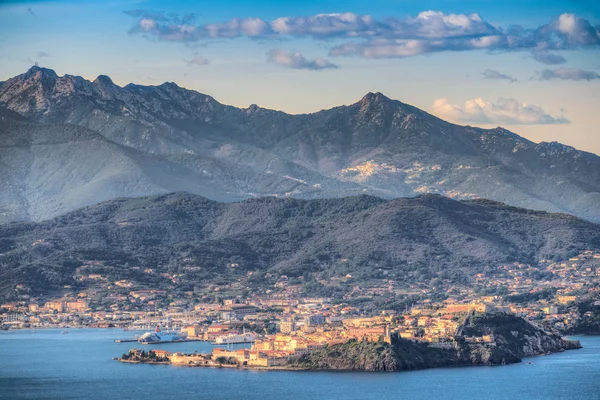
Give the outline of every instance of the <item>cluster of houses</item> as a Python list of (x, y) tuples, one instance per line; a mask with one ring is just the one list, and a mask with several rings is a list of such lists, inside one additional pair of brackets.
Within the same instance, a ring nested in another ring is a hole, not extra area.
[[(110, 283), (105, 276), (95, 273), (83, 274), (80, 279), (96, 281), (106, 286), (106, 290), (96, 287), (62, 298), (41, 302), (30, 296), (27, 288), (21, 284), (15, 287), (18, 300), (0, 304), (0, 325), (6, 328), (79, 326), (135, 328), (165, 322), (179, 327), (197, 325), (202, 321), (219, 321), (219, 325), (227, 325), (223, 330), (190, 328), (188, 336), (210, 341), (224, 332), (234, 332), (229, 323), (236, 322), (275, 326), (280, 334), (302, 333), (306, 338), (295, 342), (318, 343), (324, 340), (318, 336), (328, 336), (327, 340), (339, 340), (349, 336), (371, 335), (366, 331), (353, 331), (349, 333), (351, 329), (375, 329), (376, 324), (353, 327), (347, 326), (348, 321), (358, 318), (396, 316), (398, 321), (398, 332), (403, 338), (433, 342), (442, 340), (456, 330), (456, 314), (467, 311), (477, 304), (477, 310), (489, 311), (493, 310), (512, 312), (532, 320), (536, 320), (558, 329), (565, 329), (584, 317), (573, 306), (580, 298), (598, 295), (600, 276), (600, 253), (586, 251), (565, 261), (540, 260), (537, 266), (520, 263), (513, 263), (497, 266), (474, 276), (471, 285), (436, 286), (412, 283), (401, 286), (386, 277), (386, 271), (382, 271), (381, 284), (368, 287), (354, 286), (345, 303), (333, 302), (327, 298), (307, 298), (292, 290), (287, 276), (282, 275), (275, 280), (280, 288), (270, 293), (257, 294), (247, 298), (237, 296), (221, 299), (204, 297), (199, 300), (192, 291), (182, 297), (174, 297), (169, 290), (132, 287), (127, 279)], [(404, 310), (374, 310), (352, 302), (352, 298), (368, 299), (383, 295), (397, 299), (410, 299), (411, 305)], [(332, 282), (353, 279), (349, 274), (344, 277), (331, 277)], [(441, 294), (446, 300), (435, 303), (430, 299)], [(327, 332), (333, 332), (345, 328), (346, 334), (323, 333), (324, 327)], [(146, 268), (140, 271), (146, 274), (155, 274), (154, 270)], [(481, 295), (490, 291), (497, 291), (495, 295)], [(270, 350), (277, 350), (278, 346), (271, 346)], [(519, 296), (526, 299), (518, 302)]]

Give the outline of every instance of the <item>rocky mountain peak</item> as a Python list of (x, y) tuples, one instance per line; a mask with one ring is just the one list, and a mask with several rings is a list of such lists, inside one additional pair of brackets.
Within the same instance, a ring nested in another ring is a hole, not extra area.
[(33, 112), (45, 111), (48, 107), (48, 97), (59, 78), (57, 74), (52, 70), (34, 65), (25, 73), (12, 78), (6, 81), (2, 86), (0, 92), (0, 102), (8, 108), (23, 115)]
[(549, 155), (556, 155), (570, 153), (574, 153), (578, 151), (570, 146), (562, 144), (556, 141), (551, 142), (540, 142), (536, 147), (537, 152), (543, 154), (544, 156)]
[(158, 86), (164, 88), (177, 89), (181, 89), (181, 87), (174, 82), (165, 82)]
[(392, 102), (392, 100), (380, 92), (369, 92), (361, 99), (359, 103), (362, 105), (368, 105), (385, 103)]
[(24, 75), (25, 78), (44, 79), (55, 79), (59, 77), (54, 70), (46, 68), (40, 67), (37, 65), (33, 65)]
[(394, 101), (379, 92), (374, 93), (370, 92), (362, 98), (359, 102), (354, 105), (354, 107), (358, 107), (358, 119), (364, 124), (375, 124), (376, 126), (383, 127), (390, 116), (397, 107)]
[(109, 99), (118, 97), (118, 92), (122, 89), (112, 81), (111, 78), (105, 75), (100, 75), (92, 82), (97, 88), (105, 99)]
[[(450, 124), (409, 104), (391, 99), (379, 92), (371, 92), (352, 104), (309, 114), (293, 115), (252, 105), (244, 109), (221, 104), (211, 96), (167, 82), (159, 86), (128, 85), (120, 88), (107, 76), (100, 76), (91, 82), (81, 77), (69, 75), (57, 76), (54, 71), (36, 66), (25, 73), (9, 79), (0, 86), (0, 105), (25, 117), (33, 124), (43, 124), (34, 131), (56, 130), (54, 137), (71, 128), (44, 126), (48, 124), (73, 124), (92, 129), (111, 141), (138, 151), (131, 162), (138, 166), (142, 157), (144, 169), (134, 173), (124, 167), (119, 173), (127, 173), (131, 189), (124, 190), (121, 184), (114, 184), (121, 175), (107, 179), (115, 195), (142, 195), (183, 189), (226, 201), (264, 195), (280, 195), (309, 198), (365, 193), (392, 198), (431, 192), (458, 198), (485, 198), (534, 209), (568, 212), (596, 221), (600, 220), (600, 158), (556, 143), (533, 143), (503, 128), (487, 129)], [(20, 172), (28, 168), (17, 162), (0, 171), (14, 171), (13, 197), (0, 195), (0, 222), (2, 218), (2, 201), (12, 207), (35, 179), (48, 181), (42, 170), (65, 170), (54, 149), (40, 150), (39, 158), (52, 163), (43, 169), (31, 170), (31, 176), (24, 180)], [(44, 218), (88, 204), (76, 196), (64, 197), (71, 189), (65, 185), (58, 198), (49, 201), (32, 195), (20, 204), (18, 213), (7, 213), (10, 220), (29, 213), (33, 206), (41, 210), (34, 218)], [(106, 189), (99, 187), (86, 193), (85, 199), (106, 199)], [(80, 184), (70, 177), (58, 174), (52, 184)], [(93, 167), (103, 172), (103, 156), (98, 156)], [(3, 146), (0, 139), (0, 150), (13, 157), (14, 148)], [(95, 154), (96, 150), (81, 148), (85, 154)], [(157, 184), (139, 185), (150, 179)], [(173, 154), (186, 156), (171, 159)]]
[(110, 77), (109, 77), (105, 75), (99, 75), (94, 81), (95, 84), (105, 86), (116, 86)]
[(256, 104), (252, 104), (246, 108), (246, 113), (250, 114), (253, 113), (257, 112), (261, 110), (261, 107)]

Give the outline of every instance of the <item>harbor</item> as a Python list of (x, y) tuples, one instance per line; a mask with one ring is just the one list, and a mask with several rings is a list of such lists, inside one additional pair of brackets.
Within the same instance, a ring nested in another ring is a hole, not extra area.
[[(150, 350), (161, 348), (172, 353), (192, 354), (196, 351), (202, 354), (211, 353), (212, 347), (209, 342), (187, 342), (153, 346), (139, 346), (134, 343), (114, 343), (114, 339), (127, 334), (120, 329), (71, 329), (68, 335), (61, 335), (58, 329), (0, 331), (0, 357), (3, 367), (0, 379), (0, 398), (20, 400), (43, 397), (49, 399), (83, 398), (91, 400), (100, 400), (108, 398), (149, 399), (159, 396), (164, 399), (203, 398), (246, 398), (250, 400), (314, 400), (321, 396), (351, 400), (362, 400), (368, 398), (364, 393), (373, 393), (378, 398), (393, 398), (400, 391), (407, 397), (417, 400), (426, 400), (434, 398), (459, 398), (466, 388), (472, 395), (467, 398), (483, 398), (493, 400), (517, 399), (542, 400), (552, 398), (548, 392), (561, 389), (566, 396), (553, 399), (562, 400), (573, 398), (594, 398), (600, 388), (597, 377), (600, 372), (600, 340), (594, 336), (578, 337), (584, 349), (526, 359), (523, 363), (495, 368), (462, 368), (432, 369), (403, 373), (387, 373), (280, 371), (270, 366), (268, 373), (257, 367), (247, 368), (229, 367), (217, 365), (213, 368), (189, 367), (163, 364), (125, 363), (112, 360), (135, 347)], [(444, 381), (444, 390), (435, 388), (430, 382)], [(522, 396), (523, 385), (528, 385), (530, 396)], [(27, 394), (34, 389), (38, 397)], [(576, 368), (580, 373), (569, 375)], [(50, 358), (58, 362), (49, 363)]]
[[(206, 342), (205, 340), (198, 338), (188, 338), (184, 339), (175, 341), (156, 341), (149, 343), (141, 343), (142, 344), (156, 344), (175, 343), (196, 342)], [(115, 339), (114, 342), (117, 343), (140, 343), (139, 339), (132, 338), (134, 339)]]
[(117, 343), (161, 344), (189, 342), (208, 342), (213, 345), (224, 345), (228, 346), (238, 344), (253, 344), (259, 336), (254, 332), (246, 332), (244, 329), (242, 332), (230, 331), (228, 326), (216, 325), (212, 325), (203, 330), (197, 329), (200, 327), (192, 326), (185, 327), (181, 330), (177, 330), (170, 328), (164, 330), (157, 324), (154, 330), (135, 335), (131, 338), (118, 338), (113, 341)]
[(163, 331), (158, 324), (153, 331), (146, 332), (140, 335), (136, 335), (132, 338), (116, 339), (113, 341), (116, 343), (132, 343), (136, 342), (142, 344), (160, 344), (175, 343), (188, 342), (205, 341), (201, 338), (197, 337), (188, 337), (187, 333), (171, 329)]

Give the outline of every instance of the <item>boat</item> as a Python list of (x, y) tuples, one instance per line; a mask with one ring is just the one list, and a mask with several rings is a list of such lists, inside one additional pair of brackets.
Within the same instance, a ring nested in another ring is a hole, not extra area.
[(216, 337), (212, 344), (216, 345), (229, 344), (235, 344), (252, 343), (257, 339), (257, 334), (253, 332), (249, 333), (235, 334), (234, 333), (230, 334), (226, 334), (221, 336)]
[(59, 333), (63, 334), (67, 334), (70, 332), (68, 330), (64, 330)]
[(141, 344), (155, 344), (159, 343), (180, 342), (185, 340), (186, 336), (180, 332), (174, 331), (161, 331), (157, 325), (155, 331), (151, 332), (147, 332), (138, 337), (138, 342)]

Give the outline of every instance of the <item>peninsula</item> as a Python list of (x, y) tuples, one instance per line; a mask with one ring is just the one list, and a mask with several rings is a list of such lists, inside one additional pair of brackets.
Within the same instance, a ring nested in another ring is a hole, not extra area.
[(388, 324), (379, 327), (343, 329), (324, 333), (320, 336), (332, 338), (322, 343), (313, 343), (308, 346), (296, 347), (302, 340), (301, 335), (294, 333), (270, 335), (256, 341), (250, 349), (229, 350), (216, 347), (211, 354), (170, 352), (163, 350), (151, 350), (147, 352), (133, 348), (119, 359), (123, 362), (173, 364), (178, 366), (245, 368), (291, 370), (328, 370), (390, 372), (441, 367), (479, 365), (502, 365), (520, 362), (522, 357), (548, 354), (581, 348), (579, 342), (565, 339), (558, 335), (545, 330), (520, 317), (502, 312), (493, 313), (470, 311), (462, 316), (456, 334), (445, 341), (433, 342), (405, 339), (397, 332), (392, 332)]

